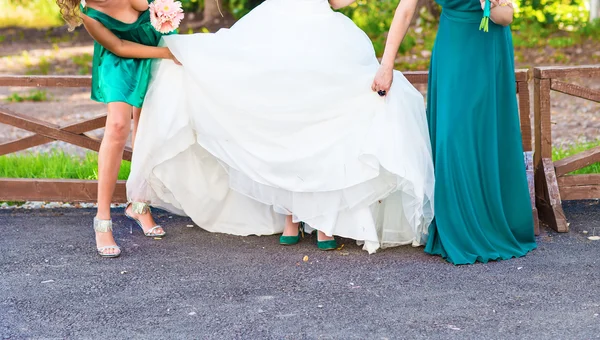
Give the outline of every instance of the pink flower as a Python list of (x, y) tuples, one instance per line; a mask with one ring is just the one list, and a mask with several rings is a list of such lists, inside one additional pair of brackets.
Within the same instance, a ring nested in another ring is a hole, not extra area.
[(153, 27), (159, 32), (164, 34), (172, 31), (178, 28), (184, 16), (181, 2), (172, 0), (156, 0), (149, 5), (150, 9), (150, 20)]

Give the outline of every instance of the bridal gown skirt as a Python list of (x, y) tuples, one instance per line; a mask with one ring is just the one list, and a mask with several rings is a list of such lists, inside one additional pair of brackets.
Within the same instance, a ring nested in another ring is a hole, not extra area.
[(399, 72), (395, 72), (393, 86), (388, 96), (380, 97), (369, 88), (379, 65), (369, 38), (346, 17), (331, 10), (325, 0), (268, 0), (231, 27), (212, 34), (176, 35), (165, 37), (165, 43), (184, 66), (178, 66), (167, 60), (156, 63), (140, 122), (127, 189), (129, 198), (191, 217), (196, 224), (209, 231), (241, 235), (282, 233), (285, 214), (325, 233), (358, 240), (369, 253), (381, 247), (425, 243), (428, 226), (433, 218), (433, 168), (423, 97)]

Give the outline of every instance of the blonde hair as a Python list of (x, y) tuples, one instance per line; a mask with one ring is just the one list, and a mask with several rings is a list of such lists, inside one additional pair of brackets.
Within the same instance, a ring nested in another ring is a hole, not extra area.
[(81, 2), (80, 0), (55, 0), (60, 10), (61, 15), (67, 24), (69, 31), (73, 31), (77, 27), (81, 25), (83, 21), (80, 14), (80, 10), (79, 6)]

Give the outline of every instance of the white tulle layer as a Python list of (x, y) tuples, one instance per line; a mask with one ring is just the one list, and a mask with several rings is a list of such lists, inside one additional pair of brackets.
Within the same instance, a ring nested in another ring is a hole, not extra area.
[(331, 10), (323, 0), (268, 0), (229, 29), (212, 34), (166, 36), (166, 43), (184, 66), (180, 67), (169, 61), (158, 62), (145, 103), (136, 141), (131, 174), (127, 184), (129, 199), (148, 201), (153, 205), (190, 217), (201, 227), (210, 231), (240, 235), (281, 233), (286, 213), (327, 234), (356, 239), (371, 253), (381, 247), (424, 244), (428, 226), (433, 217), (433, 170), (423, 97), (399, 72), (395, 72), (393, 87), (385, 99), (372, 92), (370, 86), (378, 66), (370, 40), (348, 18)]

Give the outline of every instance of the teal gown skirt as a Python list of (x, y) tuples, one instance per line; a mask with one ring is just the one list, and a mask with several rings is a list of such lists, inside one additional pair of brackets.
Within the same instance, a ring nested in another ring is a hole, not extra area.
[(436, 217), (432, 225), (425, 251), (430, 254), (437, 255), (456, 265), (521, 257), (536, 247), (533, 226), (532, 210), (527, 183), (521, 138), (515, 85), (513, 47), (510, 29), (489, 22), (489, 32), (478, 31), (483, 13), (478, 0), (442, 0), (443, 11), (431, 61), (428, 89), (428, 117), (436, 175), (435, 196)]

